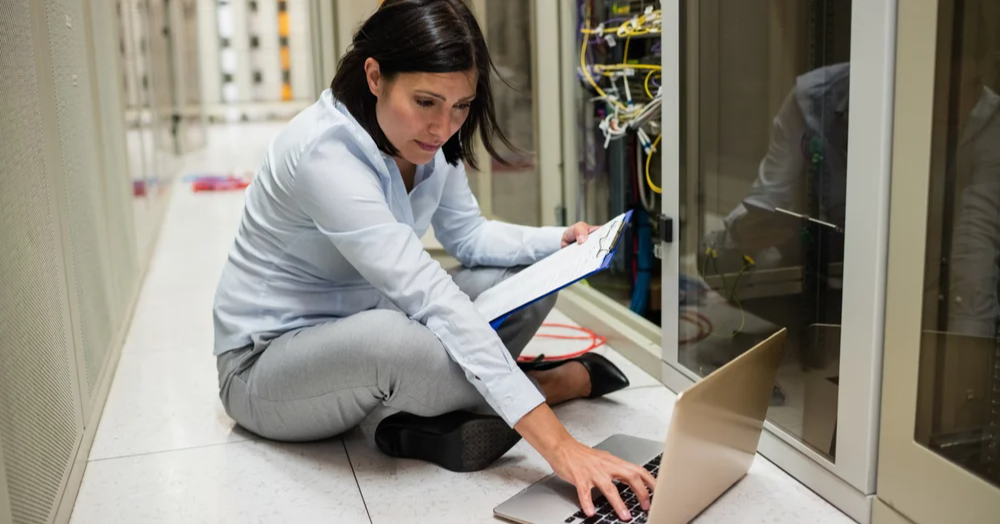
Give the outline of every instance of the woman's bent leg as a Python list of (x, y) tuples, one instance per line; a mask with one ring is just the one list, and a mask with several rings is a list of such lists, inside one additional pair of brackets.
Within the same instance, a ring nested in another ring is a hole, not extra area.
[[(572, 362), (567, 365), (547, 371), (533, 371), (528, 373), (529, 377), (545, 395), (548, 403), (553, 405), (589, 395), (591, 391), (590, 374), (581, 362)], [(498, 329), (498, 334), (514, 357), (518, 357), (538, 331), (556, 303), (557, 295), (552, 294), (511, 315)], [(459, 287), (474, 300), (482, 293), (524, 269), (523, 267), (505, 268), (482, 267), (478, 268), (459, 268), (452, 271), (453, 279)]]
[(273, 340), (262, 351), (253, 350), (238, 367), (228, 363), (226, 354), (220, 357), (221, 396), (228, 413), (242, 426), (266, 438), (289, 441), (307, 441), (331, 437), (353, 428), (380, 404), (416, 415), (428, 417), (484, 405), (485, 401), (466, 378), (463, 371), (450, 357), (437, 337), (423, 325), (408, 319), (403, 313), (374, 309), (341, 320), (288, 333)]
[[(557, 294), (552, 294), (516, 312), (501, 325), (497, 332), (513, 356), (517, 358), (535, 335), (555, 305), (557, 298)], [(507, 268), (480, 267), (478, 268), (460, 268), (452, 271), (452, 278), (461, 290), (474, 300), (482, 293), (525, 268), (521, 267)]]

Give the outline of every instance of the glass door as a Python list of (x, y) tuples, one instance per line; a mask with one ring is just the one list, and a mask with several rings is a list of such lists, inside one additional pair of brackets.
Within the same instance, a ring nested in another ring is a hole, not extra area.
[(518, 150), (513, 150), (500, 143), (496, 144), (505, 163), (491, 161), (490, 169), (491, 177), (492, 212), (498, 218), (510, 222), (534, 226), (541, 225), (541, 207), (539, 185), (539, 172), (536, 152), (536, 131), (534, 119), (535, 103), (532, 91), (534, 70), (533, 63), (535, 51), (531, 35), (532, 9), (530, 0), (486, 0), (483, 27), (497, 74), (492, 77), (495, 107), (499, 127)]
[(681, 78), (680, 83), (664, 83), (664, 123), (663, 155), (664, 213), (674, 219), (676, 242), (664, 250), (663, 356), (668, 384), (678, 389), (709, 374), (784, 327), (790, 332), (768, 415), (769, 457), (784, 467), (804, 457), (824, 471), (798, 478), (830, 499), (820, 486), (835, 484), (810, 480), (831, 475), (850, 485), (851, 516), (866, 515), (864, 495), (873, 493), (878, 380), (876, 371), (880, 360), (890, 122), (887, 101), (890, 90), (894, 1), (809, 0), (796, 2), (769, 0), (683, 0), (672, 14), (664, 1), (664, 78)]
[(563, 200), (562, 133), (560, 118), (559, 32), (536, 21), (557, 19), (559, 14), (556, 2), (528, 0), (471, 0), (470, 4), (486, 37), (495, 69), (492, 79), (497, 124), (510, 141), (513, 148), (497, 141), (494, 145), (502, 161), (492, 159), (479, 143), (478, 171), (469, 168), (467, 172), (471, 188), (484, 214), (507, 222), (532, 226), (553, 226), (565, 223), (561, 213)]
[(900, 0), (896, 100), (896, 131), (893, 160), (891, 233), (878, 491), (878, 498), (895, 512), (915, 522), (994, 523), (1000, 515), (1000, 264), (1000, 65), (1000, 0)]

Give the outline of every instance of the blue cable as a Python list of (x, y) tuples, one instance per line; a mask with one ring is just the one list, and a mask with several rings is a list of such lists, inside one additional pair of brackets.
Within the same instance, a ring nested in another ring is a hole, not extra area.
[(636, 220), (638, 236), (638, 254), (637, 273), (630, 306), (631, 311), (644, 316), (648, 307), (650, 290), (652, 279), (652, 272), (654, 260), (651, 228), (646, 210), (640, 206), (636, 211)]

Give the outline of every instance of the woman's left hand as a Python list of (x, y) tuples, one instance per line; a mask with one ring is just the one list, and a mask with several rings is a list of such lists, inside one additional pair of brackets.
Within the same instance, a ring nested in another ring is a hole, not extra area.
[(584, 222), (579, 222), (565, 229), (563, 234), (561, 247), (564, 248), (571, 244), (576, 243), (582, 244), (586, 241), (590, 233), (600, 228), (597, 226), (591, 226)]

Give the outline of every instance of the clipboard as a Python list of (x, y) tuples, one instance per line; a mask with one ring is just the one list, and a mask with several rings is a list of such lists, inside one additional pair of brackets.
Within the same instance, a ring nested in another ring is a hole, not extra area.
[[(601, 230), (594, 232), (582, 246), (589, 247), (593, 241), (598, 242), (595, 255), (601, 257), (599, 264), (587, 264), (587, 260), (580, 258), (573, 259), (584, 262), (586, 268), (576, 273), (568, 274), (549, 274), (552, 265), (557, 262), (554, 258), (559, 252), (536, 263), (484, 293), (479, 298), (491, 299), (490, 293), (496, 294), (506, 291), (518, 290), (520, 298), (504, 307), (501, 312), (485, 315), (491, 317), (490, 325), (496, 330), (513, 314), (526, 307), (588, 277), (607, 269), (616, 253), (624, 231), (628, 228), (632, 215), (631, 210), (607, 222), (601, 229), (608, 228), (603, 237), (597, 237)], [(535, 290), (529, 293), (523, 292), (525, 288)], [(540, 281), (545, 281), (542, 286), (535, 285)], [(494, 303), (499, 300), (489, 300)]]

